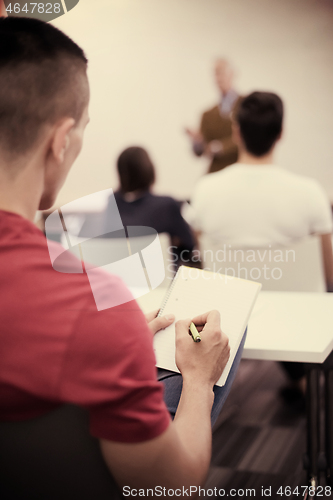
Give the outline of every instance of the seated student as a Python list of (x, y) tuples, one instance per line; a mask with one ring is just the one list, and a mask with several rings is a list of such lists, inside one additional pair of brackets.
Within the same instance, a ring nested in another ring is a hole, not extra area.
[(177, 248), (176, 259), (185, 250), (189, 255), (194, 246), (194, 240), (191, 229), (186, 221), (182, 217), (180, 209), (180, 203), (171, 197), (155, 195), (150, 191), (155, 181), (155, 168), (146, 150), (140, 147), (129, 147), (122, 152), (118, 158), (117, 165), (120, 187), (111, 198), (104, 215), (105, 219), (112, 217), (113, 209), (113, 199), (115, 198), (120, 215), (124, 226), (146, 226), (154, 228), (159, 233), (166, 233), (170, 235), (172, 245)]
[[(188, 333), (190, 319), (179, 321), (176, 326), (177, 362), (182, 375), (182, 393), (177, 412), (172, 422), (163, 398), (163, 385), (157, 381), (151, 334), (173, 322), (173, 317), (145, 318), (134, 300), (99, 312), (96, 307), (86, 273), (61, 273), (52, 269), (46, 238), (33, 222), (36, 211), (50, 208), (82, 146), (84, 130), (88, 122), (89, 87), (86, 73), (87, 61), (83, 52), (72, 40), (51, 25), (34, 19), (9, 17), (0, 19), (0, 271), (1, 278), (0, 328), (0, 421), (22, 421), (44, 415), (65, 402), (86, 408), (89, 413), (91, 434), (99, 438), (106, 463), (119, 484), (134, 487), (152, 487), (156, 485), (174, 488), (202, 485), (208, 470), (211, 451), (211, 414), (214, 398), (213, 386), (223, 371), (229, 356), (228, 340), (220, 328), (219, 314), (215, 311), (204, 314), (196, 321), (204, 326), (201, 345), (194, 344)], [(241, 353), (241, 348), (226, 386), (215, 392), (215, 406), (223, 404)], [(110, 277), (115, 296), (129, 293), (118, 278)], [(178, 374), (165, 380), (165, 395), (178, 400), (180, 394), (169, 394), (173, 391), (172, 378), (181, 378)]]
[[(276, 244), (287, 245), (297, 239), (313, 234), (320, 234), (327, 285), (330, 290), (333, 285), (333, 264), (331, 239), (332, 231), (332, 212), (328, 198), (321, 186), (313, 179), (292, 173), (273, 164), (275, 148), (281, 137), (283, 117), (283, 103), (276, 94), (265, 92), (253, 92), (242, 100), (234, 118), (234, 136), (239, 148), (239, 161), (220, 172), (214, 173), (199, 180), (195, 188), (192, 199), (195, 216), (193, 225), (196, 231), (205, 235), (216, 244), (226, 244), (236, 248), (245, 247), (251, 248)], [(290, 375), (297, 380), (304, 374), (300, 364), (292, 364)]]
[(251, 248), (272, 245), (287, 245), (298, 239), (313, 234), (320, 235), (324, 257), (326, 278), (328, 287), (333, 286), (333, 267), (331, 237), (332, 231), (332, 211), (327, 195), (316, 180), (300, 175), (295, 174), (273, 164), (275, 148), (281, 137), (283, 116), (283, 103), (276, 94), (265, 92), (253, 92), (242, 100), (235, 117), (233, 126), (234, 136), (239, 148), (239, 161), (224, 170), (202, 178), (197, 183), (192, 198), (192, 203), (195, 214), (193, 225), (196, 231), (205, 235), (215, 244), (226, 244), (236, 248), (243, 247)]

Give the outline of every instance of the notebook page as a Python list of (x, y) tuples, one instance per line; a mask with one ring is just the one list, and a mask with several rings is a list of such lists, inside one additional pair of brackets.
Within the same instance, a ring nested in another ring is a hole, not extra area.
[[(261, 287), (261, 284), (220, 274), (182, 266), (178, 272), (163, 308), (160, 313), (164, 315), (171, 313), (175, 315), (176, 320), (188, 318), (192, 318), (210, 310), (215, 309), (219, 311), (221, 316), (221, 329), (229, 337), (230, 351), (230, 358), (217, 384), (221, 386), (224, 385), (236, 354), (254, 304)], [(179, 372), (175, 362), (175, 327), (174, 324), (154, 335), (154, 347), (156, 359), (156, 365), (161, 368)]]

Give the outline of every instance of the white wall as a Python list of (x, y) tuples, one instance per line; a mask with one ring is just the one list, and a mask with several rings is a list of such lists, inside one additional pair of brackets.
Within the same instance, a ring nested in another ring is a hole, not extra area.
[(238, 72), (237, 87), (242, 94), (256, 89), (277, 91), (283, 98), (286, 106), (285, 134), (277, 155), (278, 162), (294, 171), (315, 177), (324, 185), (333, 202), (333, 3), (326, 0), (81, 0), (77, 7), (54, 22), (86, 50), (89, 60), (89, 75), (91, 86), (90, 123), (87, 129), (84, 148), (58, 198), (58, 205), (99, 190), (117, 186), (114, 165), (116, 157), (123, 148), (130, 145), (143, 145), (150, 151), (158, 172), (156, 191), (180, 197), (189, 197), (194, 184), (206, 169), (207, 161), (193, 157), (183, 127), (197, 125), (202, 111), (216, 102), (218, 97), (212, 77), (212, 63), (216, 56), (225, 55), (234, 61)]

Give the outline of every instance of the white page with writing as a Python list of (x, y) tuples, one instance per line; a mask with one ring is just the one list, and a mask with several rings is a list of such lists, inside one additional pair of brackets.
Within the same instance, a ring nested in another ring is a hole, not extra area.
[[(221, 329), (229, 337), (230, 353), (230, 358), (217, 384), (222, 387), (225, 383), (249, 319), (252, 310), (261, 287), (260, 283), (245, 280), (207, 271), (181, 266), (165, 298), (161, 308), (160, 315), (175, 314), (176, 320), (194, 317), (214, 309), (219, 310), (221, 317)], [(154, 347), (157, 367), (179, 372), (175, 362), (175, 325), (173, 324), (154, 335)]]

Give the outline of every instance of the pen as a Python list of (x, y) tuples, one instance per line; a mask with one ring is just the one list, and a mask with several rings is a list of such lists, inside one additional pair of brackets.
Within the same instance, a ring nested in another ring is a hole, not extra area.
[(200, 334), (199, 333), (196, 327), (192, 321), (189, 328), (194, 342), (200, 342), (201, 340)]

